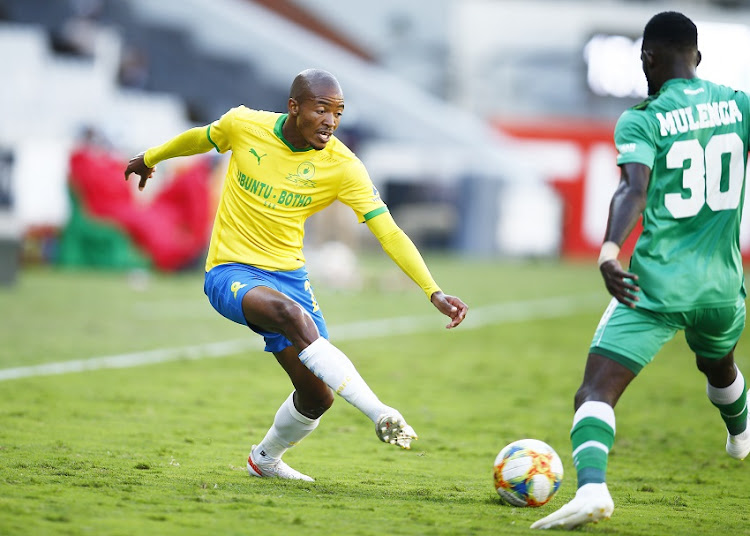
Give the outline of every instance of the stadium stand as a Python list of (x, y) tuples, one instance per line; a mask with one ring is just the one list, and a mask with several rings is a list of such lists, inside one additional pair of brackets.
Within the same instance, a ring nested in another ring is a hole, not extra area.
[[(289, 83), (296, 73), (312, 65), (333, 71), (340, 80), (347, 96), (347, 120), (338, 134), (357, 150), (386, 195), (399, 189), (386, 187), (390, 182), (409, 181), (423, 185), (418, 209), (428, 217), (419, 221), (413, 232), (445, 246), (474, 247), (458, 242), (454, 227), (445, 223), (460, 221), (459, 212), (471, 211), (470, 202), (454, 194), (465, 180), (487, 180), (508, 189), (516, 178), (544, 187), (535, 173), (519, 165), (499, 133), (489, 124), (386, 70), (363, 55), (353, 53), (255, 3), (245, 0), (162, 0), (75, 0), (54, 2), (54, 7), (41, 0), (4, 0), (8, 23), (0, 27), (0, 53), (17, 75), (9, 89), (12, 98), (4, 102), (9, 121), (0, 126), (0, 145), (12, 144), (16, 155), (17, 211), (24, 227), (63, 223), (70, 213), (65, 188), (67, 156), (82, 127), (91, 126), (101, 130), (122, 154), (132, 154), (195, 124), (206, 124), (237, 103), (283, 112)], [(33, 144), (41, 138), (54, 150), (42, 177), (34, 157)], [(63, 27), (72, 20), (87, 30), (90, 39), (72, 45)], [(58, 205), (41, 207), (32, 189), (45, 188)], [(56, 110), (34, 121), (26, 121), (28, 111)], [(24, 173), (35, 173), (34, 180), (23, 179)], [(398, 199), (386, 199), (397, 211)], [(407, 172), (418, 168), (418, 177)]]

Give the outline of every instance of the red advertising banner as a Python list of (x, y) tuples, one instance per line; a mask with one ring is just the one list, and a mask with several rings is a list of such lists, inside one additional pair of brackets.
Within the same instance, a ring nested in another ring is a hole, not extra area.
[[(598, 255), (605, 232), (610, 201), (619, 181), (619, 169), (616, 164), (616, 153), (613, 142), (614, 123), (573, 122), (533, 124), (518, 124), (496, 121), (495, 125), (506, 135), (516, 138), (533, 155), (534, 161), (541, 162), (547, 179), (562, 198), (563, 208), (562, 254), (569, 257), (589, 257)], [(624, 262), (631, 252), (642, 227), (638, 225), (624, 245), (622, 258)]]
[[(504, 134), (517, 140), (527, 159), (539, 165), (543, 174), (561, 197), (563, 204), (562, 254), (569, 257), (585, 256), (590, 257), (598, 254), (606, 228), (610, 200), (619, 182), (620, 172), (616, 162), (616, 153), (613, 140), (614, 123), (580, 122), (572, 121), (529, 124), (495, 120), (494, 125)], [(750, 260), (750, 226), (749, 201), (750, 188), (745, 187), (745, 194), (743, 218), (740, 234), (740, 245), (745, 261)], [(623, 246), (621, 260), (624, 266), (641, 231), (640, 223), (633, 231)]]

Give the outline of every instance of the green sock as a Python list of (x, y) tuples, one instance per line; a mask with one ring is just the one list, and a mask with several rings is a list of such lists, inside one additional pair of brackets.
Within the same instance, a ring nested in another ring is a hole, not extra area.
[(579, 487), (589, 483), (602, 483), (606, 481), (606, 473), (609, 451), (614, 443), (615, 433), (615, 418), (613, 408), (604, 402), (589, 401), (581, 405), (575, 414), (571, 435), (571, 441), (573, 452), (573, 458), (577, 473)]
[(737, 435), (745, 431), (747, 424), (747, 419), (748, 415), (746, 385), (744, 378), (738, 368), (737, 371), (737, 376), (734, 382), (726, 388), (718, 388), (707, 383), (707, 394), (710, 401), (719, 409), (721, 416), (725, 423), (728, 431), (732, 435)]

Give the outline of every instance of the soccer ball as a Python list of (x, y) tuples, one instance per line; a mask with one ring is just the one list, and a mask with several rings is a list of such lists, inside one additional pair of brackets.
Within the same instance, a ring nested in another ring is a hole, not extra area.
[(522, 439), (509, 444), (502, 449), (497, 456), (494, 463), (494, 482), (496, 490), (502, 499), (513, 506), (526, 507), (536, 507), (546, 504), (558, 490), (563, 478), (563, 466), (560, 458), (553, 448), (543, 441), (532, 439)]

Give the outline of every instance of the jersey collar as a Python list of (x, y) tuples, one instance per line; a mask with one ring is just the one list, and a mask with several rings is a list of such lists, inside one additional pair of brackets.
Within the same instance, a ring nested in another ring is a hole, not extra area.
[(294, 147), (283, 135), (282, 128), (285, 121), (289, 114), (281, 114), (279, 118), (278, 118), (274, 127), (274, 132), (279, 139), (293, 152), (304, 152), (308, 151), (313, 150), (313, 147), (303, 148), (302, 149)]
[(666, 81), (662, 84), (662, 90), (669, 86), (680, 84), (693, 84), (700, 81), (700, 79), (696, 77), (690, 79), (682, 78), (676, 78), (670, 79)]

